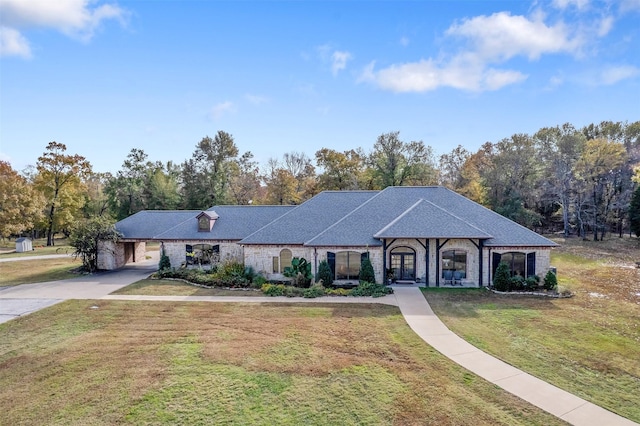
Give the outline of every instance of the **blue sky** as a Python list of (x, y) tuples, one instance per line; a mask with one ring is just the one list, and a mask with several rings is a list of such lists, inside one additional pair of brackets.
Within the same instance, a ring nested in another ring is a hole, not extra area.
[(68, 153), (84, 155), (98, 172), (116, 172), (132, 148), (144, 149), (150, 160), (182, 162), (190, 157), (201, 138), (221, 130), (231, 133), (241, 153), (250, 150), (261, 164), (291, 151), (304, 152), (311, 158), (323, 146), (341, 151), (361, 147), (368, 153), (380, 134), (398, 130), (403, 141), (421, 140), (439, 155), (461, 145), (474, 152), (482, 143), (569, 122), (578, 127), (605, 120), (640, 121), (640, 0), (600, 1), (582, 0), (516, 1), (224, 1), (0, 0), (0, 160), (9, 161), (16, 171), (36, 162), (50, 140), (65, 143)]

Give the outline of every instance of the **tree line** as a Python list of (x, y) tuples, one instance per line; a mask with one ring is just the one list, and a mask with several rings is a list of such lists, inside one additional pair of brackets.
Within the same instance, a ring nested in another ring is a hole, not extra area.
[(303, 152), (291, 151), (260, 166), (249, 151), (240, 153), (232, 135), (220, 130), (212, 137), (206, 136), (196, 144), (192, 156), (181, 163), (152, 161), (142, 149), (133, 148), (115, 174), (93, 172), (90, 162), (80, 154), (68, 154), (63, 143), (50, 142), (34, 167), (18, 172), (7, 162), (0, 162), (0, 238), (20, 235), (47, 236), (47, 245), (53, 245), (55, 234), (69, 234), (75, 225), (89, 219), (120, 220), (141, 210), (156, 209), (184, 209), (203, 210), (219, 204), (298, 204), (325, 190), (378, 190), (390, 186), (443, 185), (531, 229), (601, 239), (608, 233), (640, 232), (640, 121), (631, 123), (605, 121), (579, 128), (569, 124), (543, 128), (533, 134), (516, 134), (496, 142), (486, 142), (474, 153), (460, 145), (437, 157), (432, 148), (421, 141), (403, 141), (397, 131), (381, 134), (367, 153), (362, 147), (342, 151), (324, 148), (317, 151), (313, 159)]

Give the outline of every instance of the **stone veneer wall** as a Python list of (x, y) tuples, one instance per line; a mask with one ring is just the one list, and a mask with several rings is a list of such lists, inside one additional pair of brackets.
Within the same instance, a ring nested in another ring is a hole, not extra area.
[(121, 267), (125, 265), (124, 256), (124, 243), (115, 243), (111, 241), (98, 241), (98, 254), (97, 265), (98, 269), (107, 270), (113, 270)]
[(177, 241), (166, 241), (161, 243), (161, 254), (164, 249), (164, 254), (168, 256), (172, 267), (180, 267), (186, 260), (186, 245), (207, 244), (214, 246), (219, 244), (220, 250), (220, 261), (232, 260), (240, 262), (243, 262), (243, 247), (232, 241), (217, 241), (195, 240), (179, 240)]

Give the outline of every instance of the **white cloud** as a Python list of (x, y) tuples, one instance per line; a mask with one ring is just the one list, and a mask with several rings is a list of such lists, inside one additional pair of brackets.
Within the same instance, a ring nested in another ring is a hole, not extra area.
[(605, 85), (612, 85), (620, 81), (634, 77), (640, 75), (640, 68), (632, 66), (620, 66), (616, 67), (610, 67), (603, 70), (600, 76), (600, 82)]
[(520, 54), (531, 59), (538, 59), (542, 54), (564, 52), (572, 52), (581, 45), (580, 38), (572, 38), (564, 24), (560, 22), (553, 26), (547, 26), (543, 21), (541, 16), (537, 16), (532, 19), (522, 16), (513, 16), (506, 12), (502, 12), (487, 16), (480, 16), (465, 20), (459, 24), (455, 24), (446, 31), (446, 35), (466, 37), (473, 49), (488, 60), (506, 60)]
[(400, 38), (400, 45), (404, 47), (408, 46), (410, 43), (410, 39), (408, 37), (404, 36)]
[(89, 42), (101, 24), (107, 20), (117, 20), (123, 25), (128, 15), (127, 11), (114, 4), (104, 4), (91, 7), (96, 2), (92, 0), (0, 0), (0, 7), (2, 11), (0, 18), (0, 24), (4, 27), (3, 31), (10, 30), (11, 39), (21, 41), (23, 47), (16, 53), (11, 54), (24, 57), (24, 45), (28, 46), (28, 42), (22, 32), (27, 31), (32, 28), (46, 28), (58, 31), (84, 42)]
[(347, 63), (351, 58), (351, 53), (344, 51), (334, 51), (331, 57), (332, 61), (332, 67), (331, 65), (332, 73), (334, 76), (338, 74), (338, 72), (345, 69)]
[(599, 37), (603, 37), (609, 33), (613, 27), (615, 21), (613, 17), (611, 16), (606, 16), (600, 20), (598, 27), (597, 34)]
[(30, 46), (27, 40), (16, 30), (11, 28), (0, 26), (0, 56), (17, 56), (25, 58), (30, 58), (32, 55)]
[(235, 108), (234, 104), (230, 101), (226, 101), (216, 105), (212, 108), (211, 115), (214, 120), (216, 120), (222, 117), (225, 113), (234, 112)]
[(530, 60), (538, 60), (542, 55), (562, 53), (578, 54), (585, 40), (574, 34), (561, 21), (551, 25), (544, 24), (545, 15), (537, 10), (531, 17), (513, 16), (507, 12), (496, 13), (489, 16), (485, 15), (463, 20), (454, 24), (445, 32), (445, 36), (451, 40), (462, 41), (460, 49), (456, 54), (401, 64), (394, 64), (379, 70), (375, 70), (375, 64), (371, 63), (362, 71), (359, 81), (368, 81), (384, 89), (399, 92), (423, 92), (445, 87), (469, 91), (482, 91), (497, 90), (503, 87), (521, 82), (529, 77), (518, 70), (503, 69), (500, 65), (516, 57), (524, 57)]

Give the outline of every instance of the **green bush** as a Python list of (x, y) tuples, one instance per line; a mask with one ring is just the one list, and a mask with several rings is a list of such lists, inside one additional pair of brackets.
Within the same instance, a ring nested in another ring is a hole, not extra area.
[(493, 285), (495, 290), (504, 292), (511, 291), (511, 283), (510, 268), (508, 263), (504, 262), (500, 262), (497, 268), (494, 276)]
[(367, 257), (362, 260), (360, 269), (359, 274), (359, 281), (363, 282), (367, 282), (374, 283), (375, 281), (375, 275), (371, 260)]
[(256, 288), (260, 288), (265, 284), (267, 283), (267, 279), (263, 276), (258, 274), (256, 275), (255, 275), (252, 281), (252, 287)]
[(557, 279), (556, 275), (553, 271), (549, 270), (546, 274), (545, 276), (543, 285), (545, 290), (553, 290), (557, 288)]
[(521, 291), (525, 289), (525, 278), (519, 275), (517, 275), (510, 278), (510, 291), (512, 290)]
[(169, 269), (171, 268), (171, 265), (170, 260), (168, 256), (164, 254), (160, 257), (158, 269), (160, 270)]
[(321, 297), (325, 295), (325, 290), (323, 286), (318, 284), (316, 284), (304, 290), (303, 295), (303, 297), (308, 298), (312, 298)]
[(276, 284), (266, 283), (261, 287), (261, 291), (267, 296), (271, 296), (274, 297), (279, 296), (283, 296), (285, 291), (285, 286), (281, 284)]
[(533, 290), (537, 288), (539, 284), (539, 277), (537, 276), (530, 276), (528, 277), (527, 277), (524, 284), (525, 284), (525, 288), (529, 290)]
[(316, 279), (318, 280), (322, 280), (323, 286), (327, 288), (333, 285), (333, 275), (330, 267), (327, 260), (322, 260), (319, 264)]
[(394, 293), (393, 292), (393, 288), (389, 287), (379, 284), (368, 282), (361, 282), (357, 287), (353, 288), (350, 292), (350, 296), (379, 297)]

